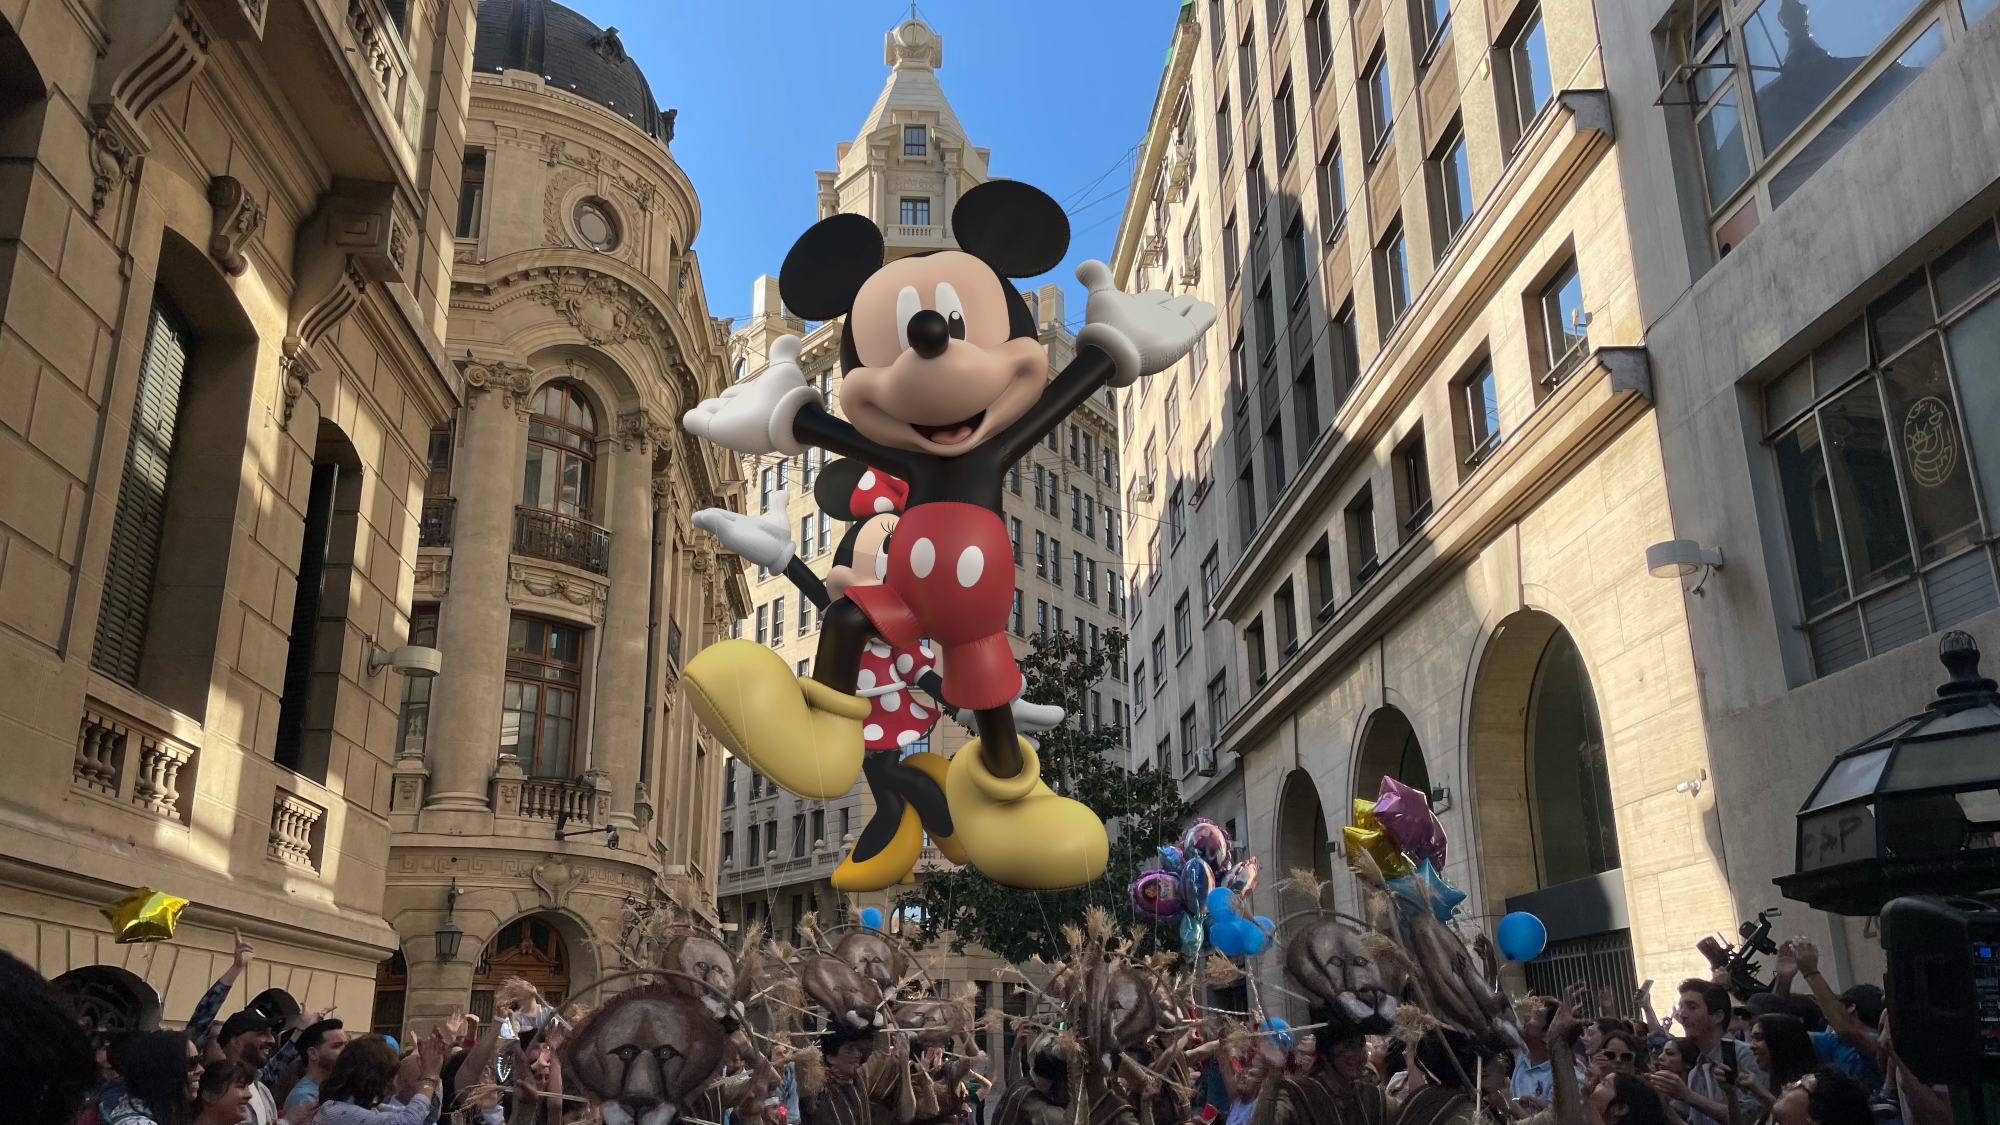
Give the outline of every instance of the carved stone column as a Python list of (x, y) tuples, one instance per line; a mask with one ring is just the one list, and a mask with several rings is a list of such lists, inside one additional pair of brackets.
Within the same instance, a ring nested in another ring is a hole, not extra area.
[(643, 747), (646, 700), (646, 651), (649, 627), (653, 518), (652, 467), (654, 442), (644, 410), (619, 415), (619, 449), (615, 458), (610, 507), (612, 533), (609, 564), (610, 591), (601, 633), (592, 727), (592, 763), (610, 775), (611, 819), (623, 830), (639, 827), (633, 811)]
[(489, 783), (498, 759), (509, 618), (507, 579), (523, 424), (515, 408), (525, 404), (530, 372), (523, 367), (472, 362), (465, 366), (467, 404), (460, 421), (461, 444), (452, 476), (456, 505), (450, 590), (442, 615), (439, 646), (446, 655), (443, 671), (435, 681), (428, 746), (430, 776), (426, 803), (420, 822), (422, 831), (484, 834), (490, 827)]

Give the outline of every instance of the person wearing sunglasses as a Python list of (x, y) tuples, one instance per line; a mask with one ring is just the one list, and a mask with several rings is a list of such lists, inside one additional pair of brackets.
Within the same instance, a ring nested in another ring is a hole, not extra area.
[(1618, 1029), (1606, 1033), (1593, 1061), (1599, 1074), (1606, 1076), (1612, 1073), (1620, 1073), (1637, 1076), (1648, 1069), (1643, 1043), (1636, 1034), (1628, 1030)]

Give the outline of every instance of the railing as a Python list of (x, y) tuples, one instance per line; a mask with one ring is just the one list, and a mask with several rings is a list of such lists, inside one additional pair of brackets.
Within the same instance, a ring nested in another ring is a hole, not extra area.
[(139, 809), (164, 818), (185, 821), (184, 799), (178, 787), (182, 772), (196, 756), (194, 748), (91, 699), (86, 704), (80, 724), (77, 753), (73, 763), (73, 783), (77, 788), (115, 799), (124, 794)]
[(522, 781), (519, 814), (522, 819), (555, 820), (559, 817), (594, 824), (597, 792), (595, 785), (581, 779), (565, 779), (530, 777)]
[(1142, 237), (1138, 254), (1138, 264), (1143, 267), (1157, 268), (1164, 264), (1166, 248), (1166, 239), (1164, 233), (1154, 232)]
[(447, 547), (451, 545), (455, 511), (455, 498), (446, 497), (429, 497), (424, 500), (420, 520), (419, 547)]
[(610, 532), (586, 521), (534, 508), (517, 507), (513, 543), (514, 553), (569, 565), (601, 575), (607, 574)]
[(927, 225), (899, 225), (894, 228), (896, 237), (907, 239), (931, 239), (939, 237), (940, 228)]
[(268, 854), (279, 861), (312, 869), (318, 869), (314, 839), (315, 831), (326, 813), (324, 809), (310, 801), (280, 789), (275, 792), (272, 820), (268, 843)]

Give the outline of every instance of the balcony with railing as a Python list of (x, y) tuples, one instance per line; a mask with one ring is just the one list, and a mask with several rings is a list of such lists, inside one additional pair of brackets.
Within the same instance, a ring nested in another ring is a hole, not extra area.
[(554, 821), (560, 819), (595, 825), (598, 788), (592, 781), (582, 778), (527, 777), (522, 782), (518, 814), (522, 819)]
[(192, 775), (197, 746), (94, 695), (87, 697), (80, 724), (72, 781), (73, 788), (127, 805), (146, 814), (186, 824), (192, 799), (184, 786)]
[(452, 533), (455, 514), (455, 499), (448, 496), (435, 496), (424, 499), (420, 520), (419, 547), (449, 547), (452, 542)]
[(516, 554), (559, 563), (601, 575), (607, 574), (611, 532), (583, 520), (553, 512), (523, 506), (516, 509), (512, 550)]

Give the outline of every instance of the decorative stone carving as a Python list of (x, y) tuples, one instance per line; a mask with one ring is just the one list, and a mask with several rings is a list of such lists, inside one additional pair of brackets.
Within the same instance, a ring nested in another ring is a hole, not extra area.
[(384, 42), (372, 10), (365, 0), (350, 0), (348, 11), (348, 23), (355, 37), (360, 60), (375, 80), (385, 98), (391, 91), (396, 66), (394, 57)]
[[(98, 61), (90, 97), (91, 116), (98, 130), (108, 130), (115, 135), (126, 159), (145, 153), (150, 145), (139, 123), (148, 109), (178, 83), (196, 73), (208, 60), (211, 34), (193, 8), (175, 0), (127, 0), (118, 7), (116, 28)], [(104, 203), (95, 197), (108, 194), (114, 182), (101, 192), (93, 187), (94, 205), (100, 210)]]
[(420, 553), (414, 567), (414, 585), (417, 592), (434, 597), (441, 597), (448, 591), (451, 556), (447, 554), (424, 554)]
[(652, 440), (656, 428), (651, 425), (646, 411), (642, 409), (619, 414), (617, 420), (617, 436), (625, 452), (645, 452)]
[(587, 343), (600, 346), (636, 339), (656, 343), (662, 336), (658, 319), (647, 301), (629, 286), (610, 276), (576, 268), (557, 267), (546, 270), (546, 280), (534, 295), (535, 299), (555, 309)]
[(117, 131), (107, 126), (99, 126), (91, 131), (90, 154), (93, 171), (92, 204), (94, 217), (101, 214), (111, 194), (130, 179), (137, 157)]
[(313, 216), (300, 229), (295, 248), (294, 271), (296, 282), (290, 303), (281, 364), (285, 378), (282, 424), (288, 425), (297, 399), (319, 364), (310, 351), (358, 304), (370, 280), (400, 280), (403, 274), (390, 249), (399, 222), (394, 204), (395, 184), (337, 178), (332, 189), (321, 201)]
[(482, 362), (469, 358), (459, 364), (468, 391), (467, 406), (471, 409), (482, 395), (470, 392), (499, 391), (504, 407), (518, 410), (525, 407), (533, 373), (531, 368), (498, 361)]
[(592, 621), (602, 621), (608, 592), (608, 583), (588, 580), (571, 574), (523, 564), (510, 565), (507, 596), (510, 605), (519, 605), (530, 598), (565, 603), (569, 606), (586, 609)]
[(570, 893), (587, 879), (585, 873), (571, 866), (562, 856), (551, 856), (531, 869), (530, 878), (540, 891), (547, 906), (553, 908), (561, 907)]
[(615, 65), (619, 65), (627, 62), (627, 54), (619, 37), (618, 29), (614, 26), (606, 28), (601, 34), (590, 38), (589, 45), (598, 56)]
[(242, 250), (261, 229), (265, 220), (265, 209), (253, 199), (240, 181), (230, 176), (220, 175), (212, 178), (207, 196), (213, 212), (213, 227), (207, 250), (230, 276), (240, 276), (248, 269), (248, 261)]

